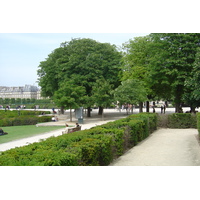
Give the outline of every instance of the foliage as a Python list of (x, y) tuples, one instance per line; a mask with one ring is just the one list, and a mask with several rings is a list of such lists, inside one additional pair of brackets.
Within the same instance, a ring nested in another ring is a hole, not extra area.
[[(41, 122), (46, 122), (51, 121), (51, 117), (49, 116), (43, 116), (39, 117), (38, 115), (42, 114), (42, 112), (43, 111), (27, 111), (23, 110), (19, 111), (15, 110), (12, 111), (9, 110), (5, 111), (0, 111), (0, 126), (4, 127), (5, 126), (11, 126), (28, 125), (34, 125)], [(45, 111), (47, 112), (43, 112), (44, 113), (49, 114), (49, 111)]]
[(199, 135), (200, 137), (200, 113), (197, 113), (197, 127)]
[[(63, 90), (64, 84), (69, 85), (68, 81), (72, 80), (75, 85), (84, 87), (86, 92), (87, 98), (84, 98), (85, 107), (89, 107), (93, 105), (92, 89), (98, 79), (104, 78), (109, 81), (109, 83), (114, 85), (114, 87), (117, 87), (119, 83), (119, 79), (118, 75), (120, 71), (120, 61), (122, 56), (120, 52), (118, 52), (116, 46), (105, 43), (100, 43), (94, 40), (90, 39), (72, 39), (71, 41), (62, 43), (60, 48), (54, 50), (49, 56), (46, 60), (40, 63), (38, 71), (39, 79), (39, 84), (42, 90), (42, 94), (45, 96), (54, 96), (54, 101), (58, 96), (58, 94), (54, 95), (56, 91)], [(65, 93), (65, 96), (71, 98), (70, 93)], [(74, 99), (78, 105), (79, 103), (79, 98)]]
[(85, 88), (82, 86), (75, 85), (72, 81), (66, 81), (66, 82), (61, 84), (60, 88), (56, 91), (53, 97), (54, 99), (54, 101), (58, 106), (63, 107), (67, 109), (76, 108), (80, 107), (83, 102), (85, 93)]
[[(38, 143), (34, 143), (26, 146), (13, 149), (1, 152), (0, 159), (0, 165), (3, 166), (63, 166), (102, 166), (107, 165), (112, 162), (113, 159), (121, 155), (128, 149), (134, 146), (139, 141), (145, 138), (150, 134), (152, 130), (156, 128), (156, 119), (153, 124), (153, 119), (155, 119), (157, 115), (156, 114), (138, 115), (136, 116), (130, 116), (124, 119), (109, 123), (105, 125), (94, 127), (90, 129), (62, 135), (57, 137), (52, 137)], [(149, 126), (153, 125), (153, 128)]]
[(98, 79), (94, 85), (92, 89), (93, 96), (92, 94), (93, 100), (96, 106), (107, 107), (108, 107), (112, 104), (113, 100), (113, 95), (111, 94), (112, 88), (113, 90), (113, 85), (109, 83), (109, 80), (105, 80), (103, 77), (102, 79)]
[[(176, 112), (180, 112), (180, 107), (183, 100), (183, 96), (185, 91), (185, 84), (186, 80), (190, 78), (193, 70), (193, 64), (195, 60), (195, 56), (198, 48), (200, 44), (200, 33), (162, 33), (154, 34), (149, 34), (153, 42), (155, 55), (150, 59), (150, 70), (151, 79), (155, 86), (154, 91), (159, 93), (161, 90), (163, 94), (164, 93), (169, 95), (174, 101), (176, 105)], [(166, 100), (166, 96), (164, 96)]]
[[(124, 71), (122, 80), (126, 80), (132, 78), (143, 81), (148, 94), (148, 99), (154, 99), (173, 100), (176, 106), (176, 112), (180, 112), (181, 104), (184, 101), (188, 103), (193, 107), (194, 107), (198, 104), (199, 88), (195, 87), (195, 82), (198, 86), (198, 59), (199, 55), (197, 54), (200, 43), (200, 33), (154, 33), (147, 36), (135, 38), (124, 45), (123, 69)], [(195, 62), (195, 55), (197, 56)]]
[(185, 81), (185, 90), (184, 99), (187, 104), (190, 105), (192, 113), (193, 111), (194, 113), (195, 108), (200, 106), (200, 91), (199, 87), (200, 83), (200, 48), (198, 48), (197, 51), (194, 64), (193, 65), (193, 70), (191, 74), (191, 77), (187, 77), (189, 78)]
[(168, 127), (171, 128), (196, 128), (197, 126), (197, 122), (196, 115), (188, 113), (175, 113), (168, 116)]
[(126, 103), (129, 104), (135, 104), (135, 105), (139, 103), (140, 102), (144, 102), (147, 98), (147, 94), (145, 89), (143, 85), (139, 80), (135, 79), (128, 79), (126, 80), (121, 82), (121, 85), (117, 88), (115, 89), (113, 93), (114, 93), (115, 100), (120, 102), (121, 105)]
[(9, 108), (18, 109), (18, 106), (23, 105), (27, 108), (25, 109), (35, 109), (35, 106), (38, 105), (40, 106), (38, 107), (45, 109), (55, 107), (55, 106), (52, 100), (48, 98), (44, 99), (28, 99), (30, 98), (26, 99), (26, 98), (24, 99), (20, 98), (14, 99), (16, 98), (6, 99), (8, 100), (1, 98), (0, 99), (0, 105), (2, 105), (4, 109), (9, 105), (11, 107)]
[[(156, 54), (155, 51), (155, 42), (153, 41), (152, 40), (150, 36), (147, 36), (143, 37), (137, 37), (133, 39), (130, 39), (128, 43), (123, 44), (124, 55), (123, 58), (123, 73), (122, 78), (123, 82), (125, 80), (132, 79), (142, 83), (143, 87), (146, 92), (146, 96), (145, 100), (149, 101), (150, 100), (155, 100), (157, 97), (160, 101), (160, 94), (163, 90), (159, 92), (155, 92), (155, 87), (159, 87), (160, 86), (155, 83), (156, 79), (152, 81), (151, 76), (151, 72), (150, 68), (151, 68), (150, 62), (151, 64), (153, 57), (154, 59)], [(142, 103), (140, 103), (140, 107), (142, 110)], [(138, 96), (140, 93), (140, 91), (138, 91)], [(144, 100), (140, 101), (143, 102)], [(142, 90), (141, 93), (143, 93)]]

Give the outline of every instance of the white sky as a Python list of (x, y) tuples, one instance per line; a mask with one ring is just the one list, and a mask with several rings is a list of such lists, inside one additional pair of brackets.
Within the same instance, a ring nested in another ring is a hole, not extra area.
[[(170, 0), (164, 6), (158, 1), (154, 0), (150, 1), (144, 0), (139, 2), (127, 0), (121, 1), (117, 0), (113, 1), (106, 0), (98, 1), (92, 1), (88, 0), (82, 1), (78, 0), (70, 1), (64, 1), (60, 0), (54, 1), (34, 0), (36, 1), (14, 0), (8, 0), (1, 3), (0, 12), (1, 23), (0, 30), (0, 86), (22, 86), (26, 84), (36, 84), (37, 78), (37, 70), (41, 61), (44, 61), (47, 56), (64, 41), (69, 41), (73, 38), (89, 38), (94, 39), (100, 42), (107, 42), (112, 44), (121, 45), (136, 36), (143, 36), (153, 32), (188, 32), (198, 32), (198, 27), (195, 22), (195, 18), (198, 22), (198, 6), (190, 6), (182, 1), (181, 10), (178, 2)], [(192, 20), (187, 16), (181, 13), (187, 13), (190, 8), (192, 9), (190, 16)]]
[(97, 34), (99, 33), (75, 33), (77, 34), (69, 33), (0, 33), (0, 67), (1, 71), (0, 76), (0, 86), (22, 86), (26, 84), (36, 84), (37, 78), (37, 70), (40, 62), (45, 60), (48, 56), (54, 49), (59, 47), (62, 42), (69, 41), (73, 38), (91, 38), (96, 40), (100, 42), (106, 42), (120, 46), (124, 43), (136, 36), (143, 36), (148, 34), (146, 33), (140, 33), (136, 34), (126, 33), (109, 33), (107, 34), (103, 33)]

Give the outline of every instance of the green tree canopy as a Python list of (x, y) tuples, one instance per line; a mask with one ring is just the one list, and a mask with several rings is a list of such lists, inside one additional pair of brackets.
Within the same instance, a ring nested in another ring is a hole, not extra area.
[(187, 104), (190, 105), (192, 113), (193, 112), (194, 112), (196, 107), (199, 107), (200, 105), (200, 70), (200, 48), (198, 48), (197, 51), (194, 64), (193, 65), (193, 69), (191, 75), (185, 82), (185, 88), (184, 99)]
[(115, 46), (108, 43), (101, 43), (91, 39), (72, 39), (71, 41), (62, 43), (60, 48), (53, 51), (45, 61), (41, 62), (39, 68), (38, 72), (39, 78), (39, 84), (41, 87), (43, 95), (52, 97), (56, 91), (60, 90), (61, 83), (71, 80), (78, 86), (82, 86), (85, 88), (86, 94), (88, 98), (85, 98), (85, 106), (88, 107), (88, 116), (90, 116), (90, 106), (92, 106), (94, 102), (92, 100), (92, 89), (97, 80), (103, 78), (108, 81), (116, 87), (120, 84), (119, 76), (120, 68), (120, 63), (122, 56)]
[(99, 112), (99, 114), (102, 114), (103, 112), (103, 108), (108, 107), (113, 103), (114, 99), (113, 100), (113, 95), (111, 93), (113, 89), (114, 89), (112, 84), (108, 83), (110, 82), (108, 81), (103, 78), (102, 79), (98, 79), (94, 85), (92, 89), (93, 95), (93, 100), (95, 104), (95, 105), (100, 107)]
[(124, 81), (122, 81), (120, 86), (113, 91), (115, 100), (119, 102), (121, 105), (124, 104), (131, 104), (136, 105), (140, 102), (143, 102), (147, 100), (147, 93), (142, 82), (136, 79), (128, 79)]
[(158, 92), (157, 90), (166, 90), (165, 93), (169, 95), (170, 94), (176, 106), (176, 112), (179, 112), (179, 110), (183, 101), (183, 97), (185, 90), (185, 81), (190, 77), (193, 70), (193, 64), (195, 60), (196, 51), (200, 44), (200, 34), (196, 33), (163, 33), (159, 34), (153, 33), (155, 34), (150, 34), (150, 36), (154, 42), (155, 46), (155, 57), (152, 57), (150, 64), (150, 68), (151, 72), (150, 73), (152, 82), (156, 83), (156, 85), (161, 87), (155, 87), (155, 91)]
[(58, 90), (54, 93), (53, 99), (56, 104), (62, 108), (70, 109), (70, 121), (72, 121), (72, 117), (71, 110), (73, 108), (77, 108), (81, 106), (83, 104), (85, 95), (85, 88), (82, 86), (75, 85), (73, 81), (69, 81), (67, 82), (63, 82), (60, 86)]

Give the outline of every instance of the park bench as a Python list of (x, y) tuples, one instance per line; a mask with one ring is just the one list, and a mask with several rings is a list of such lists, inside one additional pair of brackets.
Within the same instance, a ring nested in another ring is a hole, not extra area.
[(70, 133), (74, 132), (79, 131), (81, 130), (81, 126), (77, 127), (68, 128), (67, 130), (66, 130), (61, 133), (63, 134)]

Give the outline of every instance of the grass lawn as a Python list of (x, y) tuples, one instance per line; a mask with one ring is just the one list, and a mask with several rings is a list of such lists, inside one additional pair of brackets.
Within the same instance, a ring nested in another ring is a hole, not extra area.
[(35, 135), (44, 133), (49, 132), (55, 130), (64, 128), (64, 126), (51, 126), (37, 127), (34, 125), (28, 125), (26, 126), (18, 126), (2, 127), (3, 131), (9, 133), (6, 135), (0, 136), (0, 144), (24, 138), (33, 136)]

